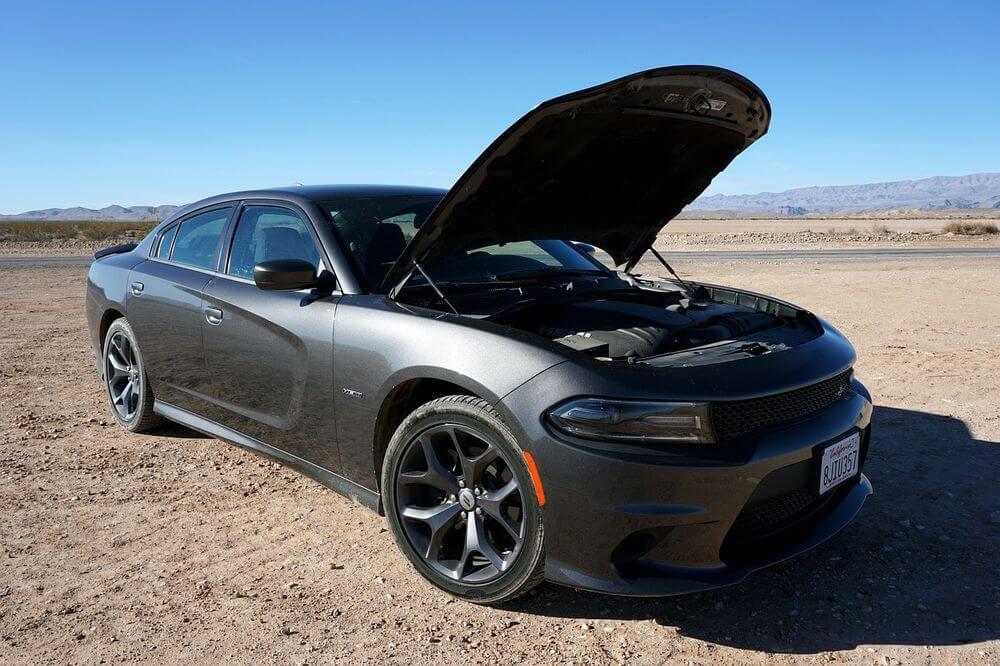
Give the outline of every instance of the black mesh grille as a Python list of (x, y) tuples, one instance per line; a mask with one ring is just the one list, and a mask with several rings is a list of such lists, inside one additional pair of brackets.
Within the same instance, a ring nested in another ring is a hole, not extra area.
[(739, 514), (730, 531), (728, 536), (735, 540), (751, 539), (785, 526), (799, 516), (805, 515), (819, 506), (824, 500), (804, 488), (774, 498), (752, 507), (747, 507)]
[(850, 369), (836, 376), (813, 385), (787, 392), (748, 400), (714, 402), (711, 406), (712, 422), (718, 441), (724, 443), (740, 439), (768, 426), (795, 420), (823, 410), (845, 395), (850, 389)]

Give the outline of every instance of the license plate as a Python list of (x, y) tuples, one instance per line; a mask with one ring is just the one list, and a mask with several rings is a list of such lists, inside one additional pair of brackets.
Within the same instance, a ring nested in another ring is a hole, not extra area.
[(819, 480), (819, 494), (823, 494), (838, 485), (854, 477), (859, 472), (860, 448), (860, 433), (855, 433), (846, 438), (828, 446), (823, 451), (821, 462)]

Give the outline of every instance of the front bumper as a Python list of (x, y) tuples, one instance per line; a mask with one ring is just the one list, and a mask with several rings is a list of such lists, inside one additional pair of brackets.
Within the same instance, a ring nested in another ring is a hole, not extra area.
[[(862, 435), (862, 469), (869, 439), (872, 403), (865, 388), (855, 381), (853, 391), (824, 411), (798, 423), (773, 429), (757, 438), (749, 452), (737, 460), (674, 458), (658, 455), (623, 455), (565, 441), (541, 424), (530, 423), (522, 434), (538, 465), (547, 500), (543, 510), (546, 540), (546, 579), (579, 589), (633, 596), (662, 596), (696, 591), (738, 583), (751, 572), (799, 554), (828, 539), (850, 522), (872, 491), (871, 482), (861, 473), (777, 528), (745, 540), (734, 525), (748, 503), (760, 506), (761, 496), (780, 496), (783, 488), (810, 487), (816, 449), (858, 430)], [(507, 407), (516, 412), (539, 398), (528, 391), (508, 395)]]

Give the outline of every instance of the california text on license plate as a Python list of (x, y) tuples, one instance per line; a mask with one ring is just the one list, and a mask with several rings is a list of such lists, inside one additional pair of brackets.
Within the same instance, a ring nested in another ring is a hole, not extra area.
[(819, 480), (819, 494), (823, 494), (837, 485), (854, 477), (859, 470), (860, 448), (860, 433), (854, 433), (848, 437), (826, 447), (823, 451), (821, 462)]

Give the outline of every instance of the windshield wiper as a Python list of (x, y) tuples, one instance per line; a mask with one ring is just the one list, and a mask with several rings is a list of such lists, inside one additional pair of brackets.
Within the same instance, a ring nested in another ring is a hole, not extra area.
[(599, 269), (574, 269), (552, 266), (511, 271), (496, 274), (491, 277), (496, 280), (509, 280), (530, 279), (538, 277), (555, 277), (587, 275), (595, 275), (610, 276), (607, 271)]

